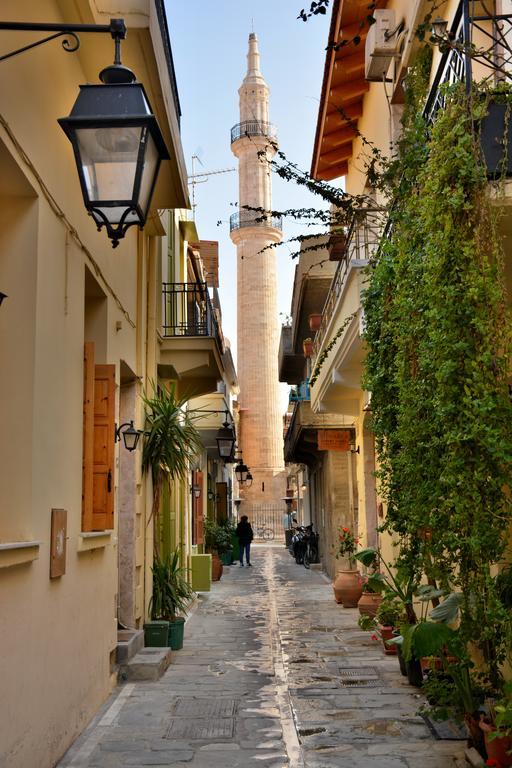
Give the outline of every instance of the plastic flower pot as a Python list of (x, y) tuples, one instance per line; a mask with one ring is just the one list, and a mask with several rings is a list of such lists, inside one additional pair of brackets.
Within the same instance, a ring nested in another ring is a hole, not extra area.
[(144, 639), (145, 647), (168, 647), (169, 623), (168, 621), (162, 621), (161, 620), (144, 623)]
[(168, 637), (168, 646), (173, 650), (179, 650), (183, 648), (185, 618), (181, 617), (177, 617), (169, 622)]

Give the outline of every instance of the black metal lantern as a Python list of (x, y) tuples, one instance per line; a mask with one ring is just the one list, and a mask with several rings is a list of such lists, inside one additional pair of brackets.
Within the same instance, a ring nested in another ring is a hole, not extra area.
[(252, 486), (253, 480), (252, 473), (249, 471), (248, 470), (245, 482), (245, 484), (248, 488)]
[(233, 458), (235, 448), (236, 438), (234, 428), (226, 420), (217, 433), (216, 439), (218, 451), (220, 458), (228, 461)]
[(433, 36), (440, 40), (443, 40), (447, 38), (447, 34), (448, 22), (444, 19), (438, 16), (431, 23), (431, 27)]
[[(141, 432), (135, 429), (133, 419), (131, 421), (120, 425), (115, 431), (115, 442), (119, 441), (122, 434), (125, 447), (129, 452), (133, 452), (137, 447)], [(123, 432), (123, 427), (128, 427)]]
[(101, 85), (80, 85), (80, 92), (69, 116), (58, 121), (72, 143), (85, 206), (100, 230), (104, 225), (114, 248), (132, 225), (144, 226), (155, 186), (161, 161), (169, 158), (169, 153), (142, 84), (135, 81), (135, 74), (121, 64), (119, 50), (120, 40), (116, 39), (116, 56), (114, 65), (106, 68), (100, 73)]
[(248, 473), (248, 468), (240, 458), (239, 462), (235, 468), (235, 475), (237, 480), (240, 484), (244, 484), (246, 481)]

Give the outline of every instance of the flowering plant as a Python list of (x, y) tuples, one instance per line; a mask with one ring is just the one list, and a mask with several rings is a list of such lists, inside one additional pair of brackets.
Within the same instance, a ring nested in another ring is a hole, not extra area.
[(336, 556), (336, 558), (347, 556), (350, 562), (354, 562), (354, 554), (359, 543), (359, 538), (355, 537), (348, 527), (340, 527), (338, 534), (338, 550)]

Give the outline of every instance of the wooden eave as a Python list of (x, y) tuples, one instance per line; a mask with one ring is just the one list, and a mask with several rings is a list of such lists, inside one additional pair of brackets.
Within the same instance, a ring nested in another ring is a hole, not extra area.
[[(334, 0), (324, 72), (319, 112), (316, 131), (311, 170), (311, 176), (316, 179), (328, 181), (345, 175), (348, 171), (348, 164), (353, 152), (353, 141), (357, 134), (358, 119), (362, 116), (364, 95), (369, 89), (369, 84), (364, 77), (365, 42), (368, 30), (366, 19), (369, 13), (368, 0)], [(358, 45), (351, 42), (335, 50), (330, 46), (343, 40), (351, 40), (356, 36), (361, 37)], [(386, 6), (388, 0), (377, 0), (376, 7), (381, 8)]]

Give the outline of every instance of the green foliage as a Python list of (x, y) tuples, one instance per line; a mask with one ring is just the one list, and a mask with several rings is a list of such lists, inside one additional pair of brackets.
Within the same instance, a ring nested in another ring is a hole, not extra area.
[[(452, 594), (431, 616), (445, 621), (460, 608), (460, 628), (456, 635), (462, 648), (473, 642), (485, 659), (489, 680), (498, 685), (501, 679), (500, 667), (510, 650), (510, 618), (500, 598), (500, 585), (491, 576), (491, 566), (502, 560), (512, 515), (510, 495), (506, 493), (512, 457), (511, 405), (507, 384), (511, 350), (510, 317), (505, 295), (503, 258), (498, 209), (491, 204), (487, 174), (481, 155), (478, 126), (487, 109), (488, 96), (476, 91), (468, 98), (462, 85), (446, 91), (446, 108), (439, 111), (433, 126), (427, 127), (422, 114), (429, 65), (427, 53), (408, 76), (404, 128), (397, 157), (380, 176), (380, 183), (393, 199), (388, 234), (370, 268), (364, 300), (367, 354), (364, 387), (372, 392), (372, 418), (379, 461), (379, 485), (388, 505), (384, 527), (401, 542), (396, 566), (418, 583), (426, 577), (434, 592), (423, 599), (435, 599), (435, 590)], [(430, 641), (422, 633), (431, 632), (440, 638), (446, 629), (415, 627), (417, 642)], [(511, 107), (510, 91), (499, 95)], [(469, 682), (465, 671), (459, 681), (463, 687)]]
[(153, 564), (153, 591), (149, 609), (153, 620), (174, 620), (179, 613), (186, 614), (188, 605), (194, 594), (186, 579), (186, 570), (180, 567), (179, 550), (177, 549), (162, 560), (157, 557)]
[(155, 526), (155, 550), (158, 554), (159, 535), (158, 528), (161, 495), (164, 485), (170, 486), (172, 480), (185, 478), (190, 469), (191, 463), (202, 447), (200, 436), (194, 422), (196, 411), (186, 410), (187, 397), (178, 397), (174, 386), (167, 389), (153, 385), (153, 395), (144, 394), (142, 398), (145, 408), (145, 426), (142, 459), (142, 468), (144, 473), (150, 473), (153, 481), (153, 497), (152, 516)]
[(221, 554), (230, 550), (232, 546), (232, 529), (230, 525), (222, 524), (222, 525), (211, 519), (206, 518), (204, 522), (205, 542), (207, 552)]

